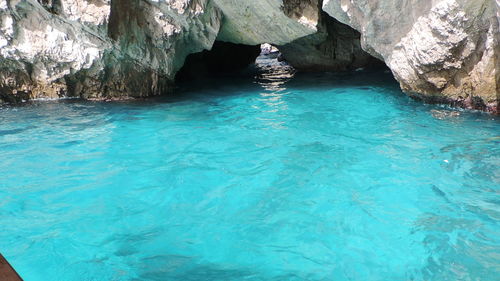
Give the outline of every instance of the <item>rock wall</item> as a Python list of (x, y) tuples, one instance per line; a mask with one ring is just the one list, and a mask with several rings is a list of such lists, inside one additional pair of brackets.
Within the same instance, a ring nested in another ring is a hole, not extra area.
[(266, 0), (252, 1), (230, 0), (214, 0), (225, 14), (218, 40), (241, 44), (253, 45), (265, 43), (269, 43), (278, 46), (284, 57), (291, 65), (300, 70), (313, 71), (354, 69), (372, 63), (371, 56), (362, 49), (360, 43), (360, 33), (350, 27), (337, 21), (322, 11), (322, 0)]
[(318, 25), (318, 32), (314, 34), (300, 38), (282, 46), (278, 47), (287, 62), (297, 69), (304, 71), (346, 71), (373, 65), (380, 65), (381, 63), (362, 49), (360, 42), (360, 33), (348, 26), (339, 22), (325, 13), (320, 11), (320, 21)]
[(5, 100), (13, 101), (38, 97), (57, 97), (65, 95), (67, 87), (63, 80), (66, 75), (71, 75), (72, 71), (91, 67), (95, 61), (102, 59), (105, 49), (111, 46), (110, 42), (105, 38), (103, 25), (83, 24), (77, 20), (71, 21), (57, 15), (62, 12), (61, 1), (43, 1), (10, 1), (0, 0), (0, 96)]
[(499, 34), (500, 2), (496, 0), (257, 0), (250, 1), (236, 0), (0, 0), (0, 100), (13, 102), (36, 98), (79, 97), (94, 99), (106, 99), (158, 95), (169, 91), (177, 73), (188, 55), (210, 49), (216, 40), (237, 44), (254, 45), (269, 43), (279, 46), (287, 60), (297, 68), (309, 70), (347, 70), (371, 64), (374, 57), (384, 61), (391, 69), (404, 91), (411, 95), (431, 101), (443, 102), (495, 112), (498, 108), (499, 92)]
[(497, 112), (500, 98), (499, 27), (499, 2), (494, 0), (450, 0), (432, 1), (410, 0), (324, 0), (323, 9), (333, 17), (361, 32), (361, 41), (363, 49), (386, 62), (401, 85), (402, 89), (409, 94), (429, 101), (450, 103), (464, 107)]
[(218, 40), (239, 44), (254, 45), (265, 43), (269, 43), (277, 45), (282, 45), (302, 37), (316, 33), (319, 19), (318, 13), (319, 7), (319, 0), (255, 0), (251, 1), (233, 0), (213, 0), (223, 12), (224, 18)]
[(80, 97), (92, 99), (104, 99), (158, 95), (169, 90), (177, 70), (181, 68), (187, 55), (211, 47), (219, 31), (222, 15), (219, 9), (209, 0), (185, 0), (163, 1), (135, 0), (0, 0), (0, 99), (12, 102), (37, 98)]

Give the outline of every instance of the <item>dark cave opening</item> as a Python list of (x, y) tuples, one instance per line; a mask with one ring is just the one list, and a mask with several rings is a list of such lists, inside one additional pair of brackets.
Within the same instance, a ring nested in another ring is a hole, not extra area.
[[(284, 89), (285, 85), (307, 85), (312, 88), (316, 87), (316, 80), (326, 83), (327, 79), (331, 79), (331, 87), (336, 87), (342, 83), (359, 83), (359, 85), (376, 84), (381, 81), (396, 84), (386, 64), (374, 57), (370, 56), (367, 64), (355, 64), (348, 67), (337, 67), (339, 63), (332, 68), (318, 67), (303, 68), (294, 66), (295, 61), (290, 61), (281, 50), (282, 46), (267, 43), (252, 46), (216, 41), (212, 49), (189, 55), (186, 59), (184, 65), (177, 73), (175, 79), (176, 85), (175, 98), (184, 99), (199, 95), (200, 91), (209, 96), (218, 95), (235, 95), (240, 91), (235, 89), (245, 89), (254, 85), (270, 91)], [(305, 59), (309, 59), (305, 54)]]
[(266, 43), (261, 45), (245, 45), (219, 41), (215, 41), (212, 49), (192, 54), (187, 57), (183, 66), (176, 75), (175, 80), (180, 83), (204, 78), (237, 73), (239, 71), (254, 63), (259, 55), (274, 56), (280, 62), (285, 62), (299, 72), (340, 72), (367, 69), (384, 72), (388, 70), (386, 64), (381, 60), (363, 50), (361, 46), (361, 34), (349, 26), (342, 23), (322, 11), (319, 15), (318, 31), (311, 35), (299, 38), (284, 45), (274, 45)]
[(234, 72), (243, 69), (254, 62), (261, 52), (261, 45), (256, 45), (252, 46), (248, 45), (237, 44), (219, 41), (216, 40), (211, 50), (205, 50), (198, 53), (190, 54), (186, 59), (183, 67), (178, 72), (175, 77), (176, 82), (185, 82)]

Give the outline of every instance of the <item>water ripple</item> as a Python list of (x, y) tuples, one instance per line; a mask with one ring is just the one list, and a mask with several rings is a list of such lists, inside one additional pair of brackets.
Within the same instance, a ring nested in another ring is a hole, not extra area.
[(367, 72), (332, 74), (303, 74), (268, 58), (261, 58), (251, 78), (232, 76), (225, 80), (208, 81), (182, 89), (180, 97), (139, 102), (96, 103), (73, 100), (42, 102), (0, 109), (0, 249), (26, 280), (46, 280), (47, 276), (56, 276), (61, 280), (484, 280), (497, 280), (500, 273), (500, 119), (488, 115), (421, 104), (404, 96), (388, 75)]

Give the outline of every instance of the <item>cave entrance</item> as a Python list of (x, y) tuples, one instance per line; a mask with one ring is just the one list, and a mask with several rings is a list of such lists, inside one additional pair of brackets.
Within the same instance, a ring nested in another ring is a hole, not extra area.
[(216, 40), (211, 50), (205, 50), (198, 53), (190, 54), (186, 59), (183, 67), (180, 69), (175, 78), (177, 82), (185, 82), (234, 72), (243, 69), (249, 65), (253, 64), (261, 53), (261, 45), (245, 45), (219, 41)]
[(212, 49), (189, 55), (186, 59), (183, 67), (176, 75), (176, 82), (191, 81), (201, 78), (212, 77), (222, 74), (231, 74), (245, 68), (257, 60), (257, 67), (264, 58), (268, 64), (270, 59), (275, 59), (299, 71), (306, 72), (329, 72), (350, 71), (368, 68), (387, 70), (385, 63), (369, 54), (362, 49), (360, 40), (361, 36), (359, 32), (331, 17), (322, 11), (317, 33), (297, 39), (284, 45), (277, 45), (266, 43), (259, 45), (245, 45), (219, 41), (215, 41)]
[(292, 65), (288, 64), (277, 46), (269, 43), (265, 43), (258, 45), (249, 45), (237, 44), (219, 41), (216, 40), (211, 50), (205, 50), (201, 52), (191, 54), (187, 57), (183, 66), (177, 73), (175, 78), (176, 82), (182, 83), (207, 78), (211, 78), (236, 74), (247, 75), (252, 75), (256, 73), (252, 71), (241, 73), (242, 71), (255, 64), (257, 72), (271, 65), (276, 68), (282, 66), (286, 68), (288, 72), (293, 69)]

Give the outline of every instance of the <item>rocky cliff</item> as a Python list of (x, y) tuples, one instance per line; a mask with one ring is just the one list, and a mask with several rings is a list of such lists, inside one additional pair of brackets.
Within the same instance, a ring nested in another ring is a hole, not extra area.
[(258, 0), (251, 1), (237, 0), (0, 0), (0, 101), (14, 102), (36, 98), (78, 97), (93, 99), (106, 99), (158, 95), (169, 91), (177, 73), (188, 55), (211, 49), (216, 40), (230, 43), (235, 46), (271, 43), (279, 47), (286, 59), (297, 68), (307, 70), (347, 70), (371, 64), (375, 57), (388, 65), (406, 93), (430, 101), (452, 103), (459, 106), (496, 112), (500, 97), (499, 34), (500, 2), (496, 0)]
[(406, 93), (428, 100), (449, 103), (464, 107), (492, 111), (497, 111), (500, 97), (500, 35), (499, 31), (500, 13), (500, 0), (450, 0), (432, 1), (410, 0), (324, 0), (322, 9), (333, 17), (361, 32), (361, 43), (364, 50), (386, 62)]

